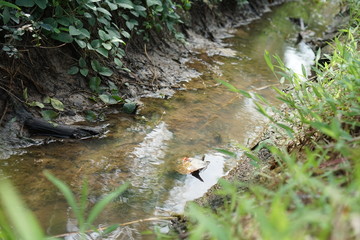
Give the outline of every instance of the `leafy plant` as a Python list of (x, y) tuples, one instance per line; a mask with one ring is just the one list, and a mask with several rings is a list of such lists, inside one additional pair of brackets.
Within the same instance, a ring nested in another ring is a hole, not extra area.
[(22, 239), (27, 240), (40, 239), (46, 239), (43, 231), (35, 217), (29, 209), (25, 205), (21, 200), (20, 196), (15, 190), (11, 183), (6, 180), (1, 180), (0, 185), (1, 196), (0, 197), (1, 206), (0, 211), (0, 238), (9, 240)]
[(87, 201), (88, 193), (88, 186), (87, 181), (84, 180), (81, 193), (80, 200), (77, 202), (75, 197), (68, 186), (64, 183), (48, 172), (44, 172), (45, 176), (59, 189), (65, 198), (72, 209), (76, 218), (78, 222), (79, 228), (79, 232), (83, 235), (87, 230), (92, 229), (92, 225), (98, 216), (107, 205), (125, 191), (129, 184), (124, 184), (114, 191), (103, 198), (99, 201), (90, 209), (88, 214), (86, 214), (87, 207), (88, 203)]
[[(217, 193), (217, 200), (223, 202), (223, 206), (213, 210), (194, 204), (189, 205), (186, 214), (190, 222), (189, 239), (359, 239), (360, 201), (359, 185), (360, 181), (359, 119), (360, 113), (359, 97), (360, 93), (360, 54), (358, 50), (360, 19), (358, 1), (351, 1), (352, 25), (346, 30), (342, 30), (342, 35), (333, 42), (334, 51), (329, 64), (318, 65), (312, 70), (316, 72), (316, 79), (304, 81), (297, 74), (291, 76), (278, 57), (274, 57), (278, 63), (274, 64), (269, 54), (265, 52), (265, 60), (269, 66), (289, 90), (285, 91), (275, 88), (279, 98), (287, 107), (287, 111), (272, 106), (260, 96), (253, 97), (257, 103), (257, 110), (269, 118), (279, 132), (285, 132), (284, 137), (298, 144), (280, 146), (272, 144), (262, 145), (271, 152), (277, 171), (259, 169), (257, 182), (250, 184), (220, 181), (221, 188)], [(225, 83), (231, 91), (240, 92), (232, 86)], [(253, 155), (253, 151), (247, 153)], [(270, 108), (273, 113), (269, 113)]]
[[(12, 184), (6, 180), (0, 180), (0, 187), (1, 194), (0, 199), (0, 239), (13, 240), (18, 239), (31, 240), (35, 239), (39, 240), (46, 239), (45, 235), (37, 220), (30, 210), (25, 206)], [(97, 217), (107, 205), (122, 193), (128, 186), (128, 183), (121, 186), (113, 192), (107, 195), (99, 201), (88, 211), (88, 203), (87, 199), (88, 195), (88, 186), (85, 180), (83, 184), (79, 202), (66, 184), (48, 172), (44, 172), (45, 176), (59, 189), (72, 209), (79, 225), (79, 233), (82, 239), (85, 239), (85, 232), (89, 230), (94, 229), (93, 224)], [(102, 231), (103, 235), (109, 234), (116, 229), (112, 226), (110, 226)], [(52, 237), (53, 240), (58, 239), (53, 237)]]
[[(176, 9), (189, 9), (191, 3), (187, 0), (183, 0), (182, 4), (178, 4), (172, 0), (149, 0), (145, 1), (135, 0), (77, 0), (71, 1), (51, 0), (13, 0), (11, 1), (0, 1), (0, 20), (3, 24), (0, 29), (4, 33), (5, 39), (2, 50), (12, 57), (20, 57), (17, 46), (26, 45), (30, 42), (39, 47), (50, 38), (65, 44), (73, 44), (78, 51), (80, 56), (77, 62), (67, 70), (70, 75), (80, 74), (88, 79), (90, 89), (95, 92), (100, 100), (107, 104), (115, 104), (123, 101), (118, 93), (114, 94), (107, 84), (109, 79), (113, 75), (115, 70), (131, 71), (123, 65), (122, 59), (125, 55), (125, 45), (134, 36), (141, 35), (146, 42), (151, 40), (149, 32), (169, 32), (178, 38), (183, 38), (180, 33), (176, 31), (176, 24), (182, 23)], [(37, 101), (30, 105), (42, 107)], [(58, 110), (63, 108), (56, 104), (52, 106)], [(56, 103), (52, 100), (51, 104)]]

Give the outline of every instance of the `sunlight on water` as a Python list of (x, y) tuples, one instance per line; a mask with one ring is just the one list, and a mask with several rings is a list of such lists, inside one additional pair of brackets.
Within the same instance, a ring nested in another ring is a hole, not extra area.
[[(167, 149), (167, 141), (173, 138), (173, 134), (167, 128), (166, 124), (163, 121), (154, 128), (134, 150), (130, 155), (134, 155), (134, 158), (129, 169), (133, 170), (133, 177), (131, 178), (131, 182), (132, 186), (140, 188), (144, 188), (148, 189), (151, 185), (154, 178), (158, 178), (158, 171), (157, 166), (164, 163), (165, 152)], [(138, 178), (134, 177), (134, 176), (138, 176)]]
[(229, 158), (219, 153), (209, 153), (205, 155), (205, 161), (209, 161), (210, 163), (206, 169), (201, 172), (201, 176), (204, 182), (202, 182), (196, 178), (190, 175), (186, 176), (185, 180), (177, 181), (176, 182), (172, 190), (170, 191), (168, 200), (165, 202), (164, 206), (158, 210), (161, 215), (164, 211), (171, 212), (182, 213), (184, 209), (186, 202), (200, 197), (205, 194), (208, 189), (215, 184), (219, 178), (225, 175), (224, 169), (225, 161)]
[[(315, 57), (315, 55), (313, 51), (306, 43), (302, 42), (301, 42), (295, 47), (293, 47), (287, 46), (284, 53), (284, 63), (287, 68), (289, 68), (292, 73), (296, 73), (301, 81), (306, 81), (306, 77), (310, 75), (311, 67), (314, 63)], [(303, 70), (303, 66), (305, 70), (305, 76)]]

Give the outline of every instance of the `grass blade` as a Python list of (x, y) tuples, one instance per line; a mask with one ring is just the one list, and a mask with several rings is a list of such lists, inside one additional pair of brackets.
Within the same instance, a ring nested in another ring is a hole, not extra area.
[(127, 183), (121, 186), (116, 190), (113, 192), (109, 194), (98, 202), (95, 205), (91, 210), (88, 217), (87, 222), (87, 223), (91, 225), (95, 220), (96, 218), (107, 205), (122, 193), (126, 190), (129, 184)]
[(214, 149), (216, 150), (221, 153), (222, 153), (231, 157), (235, 157), (234, 158), (238, 155), (236, 153), (223, 149)]
[(265, 49), (264, 58), (268, 66), (271, 70), (273, 73), (274, 71), (274, 65), (272, 63), (270, 55), (268, 51), (266, 50)]
[(75, 215), (78, 220), (84, 219), (80, 209), (79, 208), (75, 198), (69, 187), (67, 185), (57, 178), (50, 173), (46, 171), (44, 171), (44, 174), (48, 180), (52, 182), (62, 193), (70, 206), (72, 208)]
[[(39, 223), (35, 217), (32, 213), (23, 203), (19, 195), (14, 188), (8, 181), (4, 180), (0, 184), (0, 190), (1, 194), (0, 198), (4, 211), (10, 220), (13, 225), (15, 231), (19, 234), (19, 238), (25, 240), (32, 240), (37, 239), (39, 240), (44, 239), (44, 235)], [(1, 230), (3, 227), (1, 225)]]
[(217, 80), (218, 82), (227, 87), (230, 91), (235, 92), (239, 93), (237, 92), (239, 92), (237, 88), (231, 84), (222, 80), (218, 79)]

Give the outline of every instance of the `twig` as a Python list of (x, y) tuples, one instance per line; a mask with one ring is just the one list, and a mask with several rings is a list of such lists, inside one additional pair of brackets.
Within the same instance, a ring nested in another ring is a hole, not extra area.
[(4, 111), (0, 119), (0, 126), (2, 122), (4, 117), (5, 117), (8, 107), (8, 101), (6, 101)]
[(68, 43), (64, 43), (56, 46), (48, 46), (50, 47), (46, 46), (33, 46), (36, 47), (44, 49), (50, 49), (59, 48), (64, 46)]
[[(151, 217), (153, 218), (140, 219), (124, 223), (120, 224), (117, 225), (120, 227), (121, 227), (137, 223), (147, 222), (151, 221), (166, 220), (170, 220), (177, 219), (177, 217)], [(78, 234), (81, 232), (70, 232), (68, 233), (67, 233), (56, 235), (49, 238), (54, 238), (65, 237), (74, 234)], [(96, 231), (102, 231), (108, 228), (109, 227), (99, 227), (101, 228), (97, 228)], [(89, 230), (85, 233), (93, 232), (93, 230)]]
[[(44, 46), (38, 45), (40, 46), (34, 45), (25, 45), (15, 44), (11, 44), (12, 46), (17, 47), (31, 48), (35, 48), (50, 49), (59, 48), (64, 46), (68, 43), (64, 43), (56, 46)], [(0, 43), (0, 45), (7, 45), (7, 43)], [(24, 50), (19, 50), (22, 51), (27, 49), (22, 49)]]
[(270, 87), (275, 86), (277, 86), (281, 84), (279, 83), (275, 84), (272, 84), (264, 86), (258, 88), (254, 88), (254, 90), (258, 91), (263, 90)]
[(0, 85), (1, 90), (2, 89), (10, 95), (15, 98), (22, 103), (26, 104), (26, 102), (25, 102), (19, 98), (14, 94), (5, 88)]
[(157, 76), (155, 68), (155, 65), (149, 56), (147, 52), (146, 44), (144, 44), (144, 51), (146, 56), (151, 63), (153, 68), (154, 69), (151, 69), (152, 74), (153, 72), (153, 78), (151, 82), (153, 88), (154, 81), (156, 80)]

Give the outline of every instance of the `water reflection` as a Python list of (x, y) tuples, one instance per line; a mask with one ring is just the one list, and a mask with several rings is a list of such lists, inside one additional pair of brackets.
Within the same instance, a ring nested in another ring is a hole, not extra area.
[(139, 188), (147, 189), (151, 189), (152, 184), (157, 184), (156, 180), (160, 177), (159, 175), (158, 166), (164, 163), (164, 158), (166, 153), (167, 147), (167, 141), (173, 138), (173, 133), (168, 130), (166, 122), (161, 122), (149, 133), (145, 137), (143, 141), (138, 145), (130, 155), (134, 156), (133, 160), (129, 169), (131, 169), (133, 175), (131, 178), (131, 182), (132, 186)]
[(212, 186), (217, 183), (219, 178), (225, 175), (224, 166), (226, 161), (229, 157), (219, 153), (209, 153), (205, 155), (205, 160), (210, 162), (206, 169), (200, 172), (200, 174), (204, 182), (202, 182), (196, 178), (190, 175), (186, 175), (185, 180), (177, 180), (172, 190), (170, 191), (168, 200), (165, 202), (164, 206), (158, 209), (158, 212), (162, 214), (163, 211), (180, 213), (183, 212), (186, 202), (201, 197)]
[(284, 63), (286, 67), (290, 70), (290, 73), (296, 73), (298, 76), (300, 81), (306, 81), (306, 76), (310, 75), (311, 67), (314, 63), (315, 55), (312, 49), (305, 42), (301, 42), (296, 46), (294, 47), (288, 46), (285, 48), (284, 57)]

